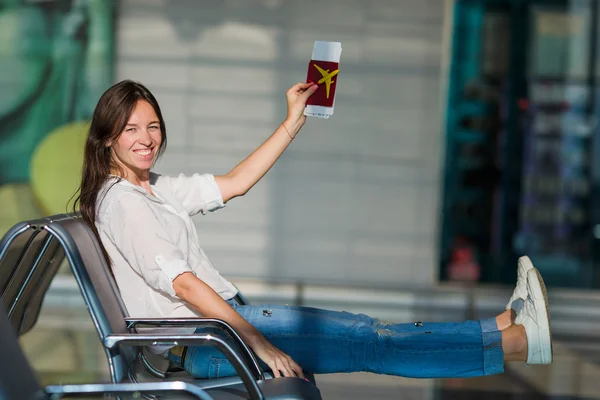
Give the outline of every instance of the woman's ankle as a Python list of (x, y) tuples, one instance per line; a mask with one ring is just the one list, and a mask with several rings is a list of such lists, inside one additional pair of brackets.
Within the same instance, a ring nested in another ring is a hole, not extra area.
[(502, 346), (504, 353), (504, 357), (505, 361), (527, 361), (527, 338), (525, 328), (521, 325), (512, 325), (502, 331)]
[(496, 322), (498, 329), (498, 330), (502, 331), (508, 328), (513, 324), (516, 317), (516, 315), (513, 310), (507, 310), (500, 314), (496, 317)]

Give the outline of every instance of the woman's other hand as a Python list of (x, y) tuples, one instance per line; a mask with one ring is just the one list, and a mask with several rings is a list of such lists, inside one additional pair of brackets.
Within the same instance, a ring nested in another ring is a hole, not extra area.
[(277, 348), (272, 344), (262, 335), (258, 341), (252, 348), (258, 357), (269, 366), (275, 378), (282, 377), (299, 377), (305, 379), (302, 369), (291, 357)]
[(312, 83), (298, 83), (287, 91), (286, 95), (287, 101), (287, 116), (284, 125), (291, 135), (295, 136), (297, 132), (301, 129), (305, 122), (306, 118), (303, 113), (308, 99), (317, 89), (319, 85)]

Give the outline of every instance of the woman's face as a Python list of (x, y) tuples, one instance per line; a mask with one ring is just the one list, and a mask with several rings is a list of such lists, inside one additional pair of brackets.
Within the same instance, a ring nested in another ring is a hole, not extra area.
[(132, 172), (140, 178), (144, 177), (148, 174), (160, 147), (162, 139), (161, 134), (160, 122), (152, 106), (147, 102), (143, 100), (139, 100), (133, 110), (125, 128), (116, 141), (112, 143), (111, 148), (112, 157), (118, 164), (125, 168), (128, 177), (130, 177)]

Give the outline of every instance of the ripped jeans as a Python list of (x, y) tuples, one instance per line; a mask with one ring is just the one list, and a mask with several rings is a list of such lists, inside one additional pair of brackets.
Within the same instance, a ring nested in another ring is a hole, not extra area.
[[(305, 307), (270, 305), (240, 305), (233, 299), (227, 302), (246, 320), (255, 327), (275, 346), (286, 353), (306, 371), (314, 374), (367, 371), (375, 373), (417, 378), (471, 377), (502, 373), (504, 369), (501, 335), (494, 318), (485, 320), (454, 323), (416, 323), (394, 324), (378, 320), (363, 314), (356, 314)], [(182, 366), (180, 357), (169, 353), (169, 358), (196, 378), (216, 378), (236, 375), (234, 368), (220, 351), (210, 346), (189, 347)], [(268, 367), (259, 359), (263, 370), (269, 371)]]

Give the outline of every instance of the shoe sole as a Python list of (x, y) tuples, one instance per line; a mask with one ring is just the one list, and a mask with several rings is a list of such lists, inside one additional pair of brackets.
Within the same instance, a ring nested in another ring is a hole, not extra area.
[(542, 337), (539, 338), (542, 344), (542, 349), (550, 348), (549, 354), (542, 350), (542, 364), (548, 364), (552, 363), (553, 357), (553, 349), (552, 336), (549, 313), (549, 306), (546, 287), (540, 272), (534, 266), (533, 270), (537, 278), (536, 280), (538, 284), (533, 286), (532, 290), (540, 293), (533, 293), (535, 299), (538, 300), (541, 296), (544, 301), (544, 307), (539, 309), (539, 311), (545, 314), (542, 317), (547, 321), (548, 333), (546, 336), (540, 332)]

